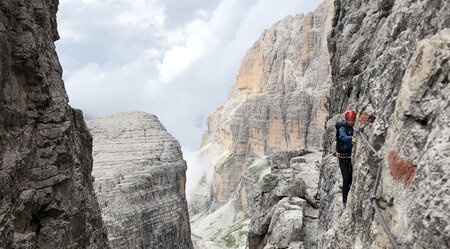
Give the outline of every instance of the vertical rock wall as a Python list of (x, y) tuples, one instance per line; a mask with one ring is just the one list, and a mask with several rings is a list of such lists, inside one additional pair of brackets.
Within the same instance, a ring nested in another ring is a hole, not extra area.
[[(286, 17), (264, 32), (261, 36), (247, 52), (241, 63), (241, 67), (235, 85), (230, 93), (228, 101), (208, 118), (207, 128), (202, 141), (202, 147), (207, 149), (212, 144), (217, 144), (221, 151), (228, 151), (227, 156), (219, 160), (221, 165), (215, 165), (214, 182), (214, 202), (220, 206), (229, 201), (231, 197), (241, 182), (246, 163), (253, 158), (262, 156), (273, 150), (284, 150), (311, 147), (320, 147), (322, 142), (323, 127), (327, 114), (325, 109), (326, 95), (329, 83), (329, 60), (326, 42), (326, 34), (331, 27), (332, 1), (327, 1), (319, 6), (316, 11), (305, 15), (301, 14), (294, 17)], [(240, 195), (249, 197), (245, 202), (251, 202), (252, 195), (243, 188)]]
[(122, 248), (126, 249), (155, 248), (188, 249), (192, 247), (188, 210), (185, 195), (186, 173), (186, 163), (183, 158), (179, 143), (166, 130), (155, 116), (147, 113), (137, 112), (129, 112), (92, 120), (87, 122), (94, 139), (94, 164), (93, 175), (96, 179), (94, 185), (102, 211), (103, 219), (108, 230), (108, 238), (112, 248)]
[(409, 1), (405, 0), (387, 1), (337, 0), (335, 4), (332, 35), (329, 40), (329, 46), (332, 57), (332, 86), (329, 107), (330, 116), (334, 116), (348, 107), (353, 107), (359, 112), (365, 112), (376, 116), (375, 122), (364, 129), (370, 142), (381, 155), (382, 159), (377, 159), (358, 135), (353, 153), (354, 171), (348, 208), (342, 211), (341, 196), (336, 178), (340, 178), (335, 159), (330, 154), (334, 146), (333, 140), (334, 136), (333, 121), (329, 122), (325, 145), (326, 152), (322, 170), (321, 212), (319, 227), (323, 236), (319, 243), (319, 248), (385, 248), (390, 243), (370, 203), (370, 191), (373, 186), (378, 167), (382, 167), (381, 183), (377, 193), (382, 212), (400, 248), (450, 248), (449, 212), (450, 200), (449, 186), (450, 154), (450, 92), (449, 83), (450, 39), (450, 5), (448, 1)]
[[(304, 148), (321, 148), (326, 114), (326, 96), (330, 82), (330, 65), (326, 38), (331, 26), (333, 4), (331, 0), (323, 3), (314, 12), (286, 17), (265, 31), (247, 52), (241, 62), (241, 66), (236, 81), (225, 104), (216, 110), (208, 119), (207, 128), (202, 140), (202, 149), (199, 154), (205, 160), (209, 159), (212, 175), (205, 174), (194, 194), (190, 205), (193, 216), (193, 238), (200, 248), (244, 248), (247, 241), (247, 233), (251, 228), (253, 237), (264, 242), (251, 247), (277, 244), (276, 239), (270, 236), (271, 230), (257, 222), (250, 227), (250, 218), (260, 219), (267, 210), (266, 222), (270, 222), (274, 208), (280, 208), (280, 212), (292, 210), (283, 208), (288, 202), (275, 206), (281, 198), (295, 196), (291, 193), (282, 192), (277, 195), (260, 193), (261, 178), (273, 169), (269, 155)], [(281, 188), (286, 187), (285, 182), (292, 182), (296, 187), (299, 170), (288, 169), (273, 174)], [(312, 208), (302, 200), (294, 200), (299, 216), (295, 216), (296, 221), (303, 220), (300, 209), (307, 206), (308, 212), (317, 209)], [(284, 240), (280, 245), (303, 243), (297, 237), (306, 230), (298, 229), (293, 234), (294, 238)], [(307, 224), (317, 228), (317, 215), (312, 218), (305, 218)], [(262, 196), (254, 218), (255, 199), (258, 195)], [(272, 225), (280, 224), (276, 214)], [(290, 230), (289, 226), (282, 229)]]
[(56, 27), (57, 0), (18, 1), (14, 0), (1, 0), (0, 5), (0, 231), (0, 248), (108, 248), (107, 239), (96, 197), (93, 189), (91, 172), (92, 168), (92, 139), (85, 125), (81, 112), (70, 107), (61, 77), (62, 71), (55, 50), (54, 43), (58, 38)]

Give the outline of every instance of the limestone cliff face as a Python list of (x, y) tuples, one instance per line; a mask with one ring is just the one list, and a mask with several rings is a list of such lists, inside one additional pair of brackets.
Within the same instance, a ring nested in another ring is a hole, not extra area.
[(381, 182), (377, 193), (383, 214), (400, 248), (450, 248), (449, 212), (450, 200), (449, 188), (450, 150), (450, 85), (450, 5), (448, 1), (384, 1), (336, 0), (332, 34), (329, 40), (330, 52), (332, 56), (332, 86), (329, 109), (330, 116), (334, 116), (348, 107), (353, 107), (359, 112), (365, 112), (377, 116), (374, 123), (363, 130), (382, 158), (378, 160), (359, 136), (353, 152), (354, 172), (348, 207), (342, 213), (341, 196), (336, 178), (336, 160), (329, 154), (333, 149), (334, 125), (330, 120), (325, 146), (326, 154), (322, 171), (321, 211), (319, 227), (322, 238), (319, 243), (319, 248), (383, 248), (388, 246), (389, 242), (370, 203), (370, 190), (373, 186), (378, 167), (382, 167)]
[[(295, 148), (320, 147), (326, 118), (325, 97), (330, 80), (329, 61), (326, 42), (326, 33), (331, 27), (332, 2), (328, 1), (318, 7), (317, 12), (286, 17), (264, 32), (261, 36), (248, 51), (242, 61), (235, 85), (230, 93), (228, 101), (210, 116), (207, 123), (207, 128), (202, 141), (203, 148), (207, 148), (214, 144), (218, 144), (222, 151), (229, 152), (215, 167), (213, 190), (214, 194), (214, 203), (220, 205), (226, 203), (237, 189), (241, 181), (246, 162), (252, 158), (261, 156), (273, 150), (285, 150)], [(242, 198), (242, 204), (246, 209), (252, 196), (245, 188), (241, 188), (240, 195), (248, 198)]]
[(68, 100), (61, 77), (62, 71), (55, 51), (54, 42), (58, 37), (56, 22), (57, 0), (22, 1), (2, 0), (0, 4), (0, 192), (0, 248), (108, 248), (106, 233), (102, 223), (99, 207), (94, 193), (91, 174), (92, 166), (92, 139), (83, 120), (81, 111), (72, 109), (68, 104)]
[(186, 163), (183, 158), (179, 143), (166, 130), (154, 115), (140, 112), (128, 112), (86, 122), (94, 138), (94, 164), (93, 175), (95, 179), (94, 186), (102, 211), (103, 219), (107, 228), (109, 241), (112, 248), (175, 248), (185, 249), (192, 248), (189, 220), (185, 195), (186, 173)]
[[(215, 168), (211, 176), (206, 175), (192, 199), (190, 207), (193, 214), (193, 237), (198, 243), (197, 248), (214, 248), (211, 244), (200, 242), (206, 240), (213, 240), (217, 248), (242, 246), (246, 244), (251, 217), (255, 204), (255, 198), (259, 193), (260, 183), (263, 176), (271, 171), (271, 159), (267, 156), (276, 152), (304, 148), (317, 148), (321, 147), (327, 113), (325, 105), (330, 79), (330, 68), (326, 37), (331, 27), (332, 1), (327, 1), (318, 7), (315, 12), (285, 18), (266, 30), (248, 51), (242, 60), (236, 83), (230, 92), (227, 102), (219, 108), (208, 118), (207, 129), (202, 140), (201, 157), (209, 158), (214, 154), (209, 167)], [(261, 212), (272, 207), (262, 204)], [(257, 231), (257, 236), (263, 236), (266, 231)], [(226, 216), (229, 220), (221, 220)]]

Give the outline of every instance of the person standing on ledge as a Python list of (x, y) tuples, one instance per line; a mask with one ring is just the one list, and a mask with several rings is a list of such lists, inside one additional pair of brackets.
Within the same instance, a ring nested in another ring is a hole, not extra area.
[(346, 207), (347, 199), (350, 189), (352, 182), (352, 164), (351, 160), (352, 146), (352, 139), (354, 131), (353, 127), (355, 123), (356, 118), (356, 114), (353, 110), (349, 109), (344, 113), (345, 121), (338, 121), (336, 124), (336, 147), (337, 155), (339, 162), (339, 166), (342, 174), (343, 182), (342, 193), (344, 208)]

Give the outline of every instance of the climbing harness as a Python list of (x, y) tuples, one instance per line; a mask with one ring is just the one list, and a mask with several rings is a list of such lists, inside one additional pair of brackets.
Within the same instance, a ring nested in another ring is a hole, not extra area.
[[(374, 208), (375, 212), (378, 216), (385, 232), (387, 235), (390, 242), (394, 249), (398, 249), (399, 248), (395, 240), (393, 235), (390, 230), (380, 210), (376, 194), (381, 176), (381, 171), (382, 167), (381, 164), (378, 168), (375, 184), (370, 197), (371, 203)], [(366, 134), (360, 129), (355, 129), (356, 132), (359, 132), (363, 140), (371, 149), (377, 157), (381, 159), (381, 156), (369, 142)]]

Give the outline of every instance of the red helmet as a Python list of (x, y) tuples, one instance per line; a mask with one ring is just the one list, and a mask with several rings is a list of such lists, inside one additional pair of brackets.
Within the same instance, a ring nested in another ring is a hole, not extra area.
[(344, 115), (345, 119), (349, 119), (354, 120), (356, 119), (356, 113), (352, 110), (350, 109), (346, 111)]

